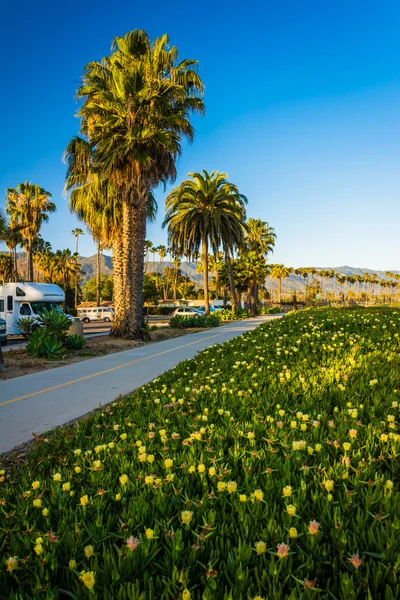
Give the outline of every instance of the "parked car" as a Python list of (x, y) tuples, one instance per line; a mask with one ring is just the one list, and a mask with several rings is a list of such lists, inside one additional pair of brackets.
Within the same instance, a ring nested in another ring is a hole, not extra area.
[(204, 315), (204, 312), (201, 311), (196, 308), (190, 307), (178, 307), (172, 314), (172, 316), (182, 316), (195, 317), (199, 317)]
[(3, 345), (7, 344), (7, 337), (6, 326), (6, 322), (4, 319), (0, 318), (0, 341), (1, 345)]
[(87, 308), (78, 308), (78, 313), (80, 320), (84, 323), (88, 323), (92, 321), (100, 321), (109, 322), (113, 321), (114, 317), (114, 312), (113, 308), (109, 307), (91, 307)]
[[(224, 310), (223, 307), (215, 306), (210, 305), (209, 309), (211, 314), (219, 311)], [(197, 307), (204, 315), (205, 313), (205, 306), (199, 306), (201, 307)]]

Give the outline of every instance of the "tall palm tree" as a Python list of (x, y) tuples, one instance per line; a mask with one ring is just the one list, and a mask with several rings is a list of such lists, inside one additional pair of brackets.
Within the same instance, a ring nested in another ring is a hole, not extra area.
[(245, 215), (244, 205), (247, 201), (245, 197), (239, 193), (238, 188), (227, 180), (227, 175), (216, 171), (209, 174), (205, 169), (202, 173), (189, 173), (190, 179), (184, 181), (167, 196), (166, 203), (166, 216), (162, 227), (168, 226), (168, 239), (177, 253), (194, 255), (201, 249), (203, 265), (204, 295), (206, 314), (210, 312), (209, 307), (208, 256), (210, 247), (215, 255), (221, 245), (224, 249), (226, 254), (230, 254), (235, 246), (242, 244)]
[(7, 196), (6, 209), (10, 219), (10, 225), (20, 229), (26, 243), (26, 247), (28, 258), (28, 280), (33, 282), (33, 253), (32, 249), (34, 240), (39, 234), (42, 223), (48, 221), (48, 214), (54, 212), (56, 208), (55, 204), (50, 201), (51, 195), (49, 192), (35, 184), (26, 182), (18, 184), (16, 188), (7, 188)]
[(83, 102), (79, 114), (81, 121), (81, 131), (93, 145), (95, 170), (102, 177), (114, 183), (122, 205), (123, 277), (125, 308), (122, 321), (118, 326), (118, 334), (125, 337), (141, 337), (143, 333), (143, 298), (144, 246), (146, 235), (147, 206), (149, 191), (160, 183), (174, 180), (176, 176), (176, 161), (181, 152), (181, 141), (183, 137), (193, 139), (194, 131), (190, 121), (191, 112), (204, 113), (204, 106), (201, 98), (203, 90), (202, 82), (196, 71), (197, 62), (191, 59), (179, 62), (177, 46), (169, 47), (168, 35), (164, 35), (151, 42), (146, 32), (134, 29), (123, 37), (115, 38), (112, 47), (112, 54), (99, 62), (91, 62), (86, 66), (78, 95)]
[[(75, 251), (78, 256), (79, 254), (79, 236), (84, 234), (83, 230), (80, 228), (76, 227), (76, 228), (72, 230), (71, 234), (75, 237), (76, 241), (76, 249)], [(75, 294), (74, 298), (75, 308), (76, 309), (78, 302), (78, 292), (79, 274), (76, 278), (75, 283)]]
[(270, 274), (271, 278), (277, 279), (278, 285), (278, 301), (280, 304), (281, 300), (282, 284), (282, 280), (288, 277), (291, 271), (291, 268), (286, 267), (282, 264), (275, 264), (270, 266), (271, 268)]
[[(272, 253), (273, 251), (276, 239), (276, 235), (274, 230), (265, 220), (250, 218), (246, 223), (246, 232), (243, 250), (246, 252), (252, 252), (258, 255), (260, 260), (264, 261), (268, 253)], [(252, 305), (254, 314), (258, 303), (258, 286), (260, 282), (257, 278), (253, 278), (251, 293), (253, 297)]]

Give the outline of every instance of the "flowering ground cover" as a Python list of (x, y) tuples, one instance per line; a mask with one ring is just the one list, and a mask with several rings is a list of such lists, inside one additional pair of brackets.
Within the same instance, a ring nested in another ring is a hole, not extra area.
[(302, 311), (272, 322), (227, 343), (214, 346), (132, 394), (36, 444), (26, 464), (6, 469), (0, 477), (0, 549), (1, 553), (0, 598), (27, 600), (32, 598), (177, 599), (297, 599), (302, 598), (392, 600), (400, 598), (399, 568), (400, 564), (399, 421), (400, 358), (399, 349), (400, 309), (324, 309)]

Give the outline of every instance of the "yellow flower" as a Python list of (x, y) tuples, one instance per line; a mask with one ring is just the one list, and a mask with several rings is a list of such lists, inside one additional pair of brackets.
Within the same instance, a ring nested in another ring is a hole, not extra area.
[(82, 452), (82, 450), (80, 449), (76, 449), (75, 451), (74, 449), (74, 454), (78, 456), (80, 456)]
[(62, 490), (65, 491), (70, 491), (70, 482), (67, 482), (62, 485)]
[(317, 443), (315, 446), (315, 450), (316, 452), (320, 452), (322, 448), (321, 444)]
[(333, 495), (329, 493), (327, 496), (327, 499), (330, 503), (333, 499)]
[(151, 455), (151, 454), (147, 456), (147, 462), (151, 463), (151, 464), (153, 463), (155, 459), (154, 455)]
[(96, 471), (100, 470), (101, 468), (101, 461), (99, 460), (95, 460), (93, 463), (92, 469)]
[(326, 490), (326, 491), (331, 492), (333, 490), (334, 486), (334, 481), (332, 480), (325, 480), (324, 482), (324, 486)]
[(216, 470), (215, 467), (210, 467), (208, 472), (210, 476), (214, 476), (216, 474)]
[(284, 497), (290, 497), (292, 494), (292, 487), (289, 485), (284, 487), (282, 492)]
[(386, 489), (390, 490), (392, 489), (394, 484), (393, 485), (393, 481), (389, 480), (387, 480), (385, 485)]
[(53, 475), (53, 479), (56, 481), (61, 481), (62, 476), (61, 475), (60, 473), (57, 473)]
[(32, 482), (32, 488), (34, 489), (38, 489), (40, 487), (40, 483), (39, 481), (36, 481)]
[(11, 557), (6, 560), (7, 567), (6, 568), (7, 571), (11, 572), (16, 569), (17, 569), (18, 565), (18, 562), (17, 557)]
[(226, 487), (226, 483), (222, 481), (219, 481), (217, 485), (218, 491), (221, 492), (225, 491)]
[(343, 449), (346, 451), (350, 451), (351, 449), (351, 444), (348, 442), (344, 442), (343, 445)]
[(250, 439), (251, 440), (255, 438), (255, 436), (254, 432), (248, 432), (247, 436), (249, 440)]
[(49, 512), (49, 511), (47, 508), (43, 508), (42, 513), (43, 516), (46, 517), (48, 516)]
[(184, 589), (182, 593), (182, 600), (189, 600), (191, 599), (191, 595), (189, 591), (190, 590)]
[(193, 512), (191, 511), (186, 510), (181, 512), (181, 516), (182, 520), (183, 523), (188, 524), (192, 521), (193, 516)]
[(386, 442), (388, 439), (388, 435), (384, 433), (382, 433), (380, 437), (381, 441), (382, 441)]
[(150, 476), (146, 476), (145, 479), (145, 484), (148, 485), (152, 485), (154, 480), (154, 478), (151, 474)]
[(122, 440), (126, 440), (127, 439), (127, 435), (126, 433), (122, 433), (120, 436), (121, 441)]
[(298, 535), (297, 529), (295, 527), (291, 527), (289, 530), (289, 537), (294, 538), (296, 538)]
[(154, 531), (151, 529), (149, 528), (145, 530), (145, 535), (148, 540), (153, 539), (154, 535)]
[(85, 506), (89, 504), (89, 500), (88, 495), (85, 495), (80, 498), (80, 502), (82, 506)]
[(256, 501), (262, 501), (263, 499), (264, 494), (263, 494), (262, 490), (258, 489), (254, 491), (252, 495), (253, 502)]
[(297, 422), (295, 421), (291, 421), (290, 426), (290, 427), (294, 429), (295, 428), (297, 427)]
[(139, 440), (136, 442), (136, 446), (139, 448), (142, 446), (142, 442)]
[(77, 564), (75, 560), (73, 559), (72, 558), (69, 562), (69, 569), (73, 570), (74, 569), (76, 568)]
[(76, 473), (80, 473), (81, 472), (81, 468), (78, 466), (77, 465), (74, 469), (74, 470)]
[(308, 447), (307, 450), (309, 455), (312, 455), (314, 453), (314, 449), (312, 447)]
[(117, 493), (115, 498), (116, 498), (117, 501), (120, 501), (121, 499), (121, 494), (119, 493)]
[(239, 498), (240, 502), (246, 502), (247, 500), (247, 498), (245, 494), (241, 494), (240, 496), (239, 494)]
[(290, 516), (294, 516), (296, 513), (296, 507), (293, 505), (288, 505), (287, 508), (287, 512)]
[(307, 430), (307, 424), (303, 423), (302, 423), (300, 427), (301, 431), (303, 431), (303, 432)]
[(94, 549), (92, 545), (89, 545), (84, 548), (84, 553), (87, 559), (93, 556), (94, 554)]
[(145, 454), (146, 452), (146, 447), (142, 445), (139, 448), (139, 454)]
[(227, 483), (227, 490), (229, 493), (233, 493), (237, 491), (237, 483), (233, 481), (231, 481)]
[(82, 571), (80, 575), (80, 578), (83, 583), (88, 589), (92, 589), (94, 587), (95, 583), (95, 577), (94, 572), (88, 572)]
[(258, 554), (262, 554), (266, 552), (266, 543), (262, 541), (260, 541), (255, 543), (255, 549), (257, 553)]
[(194, 473), (196, 469), (195, 468), (193, 465), (191, 466), (190, 466), (188, 470), (190, 474), (191, 473)]
[(171, 468), (173, 465), (173, 460), (171, 459), (166, 459), (164, 462), (166, 468)]
[(205, 465), (203, 464), (199, 464), (197, 468), (198, 472), (200, 473), (204, 473), (205, 471)]
[(349, 436), (354, 439), (355, 438), (357, 437), (357, 430), (353, 429), (350, 429), (349, 432)]
[(342, 475), (342, 479), (347, 479), (349, 475), (347, 471), (345, 471)]
[(39, 545), (37, 544), (41, 544), (43, 543), (43, 539), (42, 537), (38, 537), (35, 541), (36, 544)]
[(35, 544), (34, 550), (35, 552), (38, 556), (42, 554), (43, 552), (43, 546), (40, 544), (36, 545)]
[(146, 462), (147, 456), (147, 454), (145, 453), (139, 455), (139, 461), (143, 463)]
[(34, 501), (33, 499), (33, 504), (35, 508), (40, 508), (42, 505), (42, 500), (40, 499), (35, 499)]
[(127, 475), (126, 474), (122, 474), (119, 478), (120, 484), (125, 486), (128, 481), (129, 480)]

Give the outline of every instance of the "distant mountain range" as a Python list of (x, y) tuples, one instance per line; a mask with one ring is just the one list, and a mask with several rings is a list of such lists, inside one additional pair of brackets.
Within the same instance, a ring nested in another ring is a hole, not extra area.
[[(388, 279), (384, 271), (375, 271), (371, 269), (356, 268), (345, 265), (337, 267), (316, 267), (317, 270), (321, 269), (325, 270), (334, 269), (338, 274), (349, 276), (369, 274), (377, 273), (378, 279)], [(307, 284), (307, 279), (292, 273), (288, 278), (282, 281), (282, 291), (285, 293), (304, 290)], [(80, 257), (83, 272), (82, 281), (85, 282), (96, 275), (97, 267), (97, 254), (89, 257)], [(192, 281), (201, 285), (203, 280), (203, 275), (196, 272), (196, 265), (192, 262), (182, 262), (180, 268), (183, 275), (189, 276)], [(342, 287), (335, 279), (324, 281), (324, 293), (337, 293), (351, 288), (357, 291), (358, 287), (357, 284), (351, 286), (347, 283)], [(161, 273), (164, 268), (173, 268), (173, 264), (166, 260), (161, 264), (159, 261), (145, 261), (145, 268), (147, 273)], [(107, 255), (102, 254), (101, 261), (101, 272), (106, 275), (112, 275), (113, 271), (112, 257)], [(18, 260), (20, 272), (23, 273), (26, 269), (26, 257), (25, 253), (18, 253)], [(274, 290), (277, 288), (277, 281), (267, 277), (266, 284), (267, 289)], [(309, 284), (312, 280), (311, 274), (308, 279)], [(400, 274), (400, 271), (391, 271), (396, 274)], [(210, 277), (213, 277), (213, 273), (210, 273)], [(320, 281), (319, 277), (315, 278)]]

